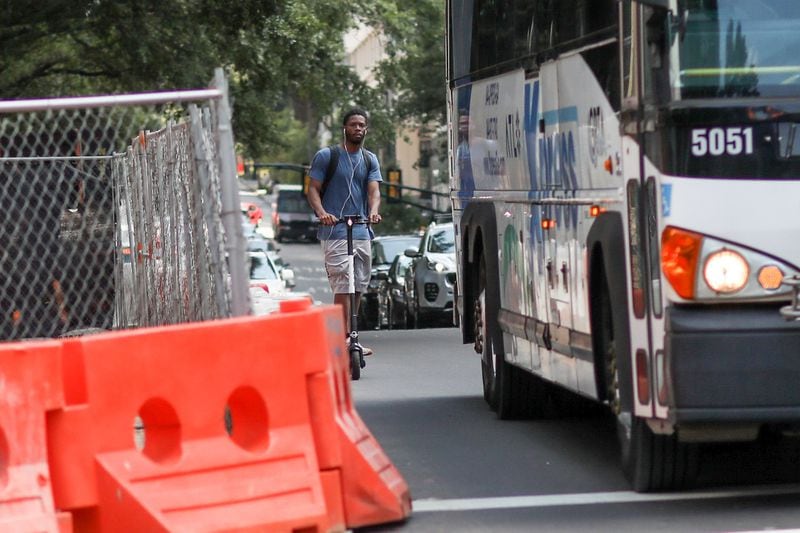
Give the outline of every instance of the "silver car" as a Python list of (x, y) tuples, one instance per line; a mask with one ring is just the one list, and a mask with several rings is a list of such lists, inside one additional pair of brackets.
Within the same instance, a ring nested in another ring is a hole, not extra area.
[(453, 293), (456, 280), (454, 226), (452, 222), (440, 223), (433, 222), (428, 227), (422, 238), (418, 249), (408, 248), (404, 254), (413, 260), (406, 272), (405, 284), (406, 303), (411, 324), (416, 327), (436, 321), (449, 325), (453, 324)]

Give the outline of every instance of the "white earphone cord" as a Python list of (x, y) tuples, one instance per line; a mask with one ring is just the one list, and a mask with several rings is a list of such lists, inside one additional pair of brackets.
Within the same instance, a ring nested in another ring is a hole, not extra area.
[(348, 196), (345, 200), (340, 211), (339, 219), (343, 218), (343, 213), (348, 202), (348, 201), (353, 200), (353, 192), (352, 188), (354, 179), (355, 172), (359, 165), (363, 162), (364, 156), (363, 152), (359, 149), (358, 151), (361, 155), (361, 159), (356, 161), (355, 165), (354, 165), (346, 148), (345, 147), (345, 152), (347, 156), (347, 160), (350, 162), (351, 170), (351, 175), (349, 180), (348, 191)]

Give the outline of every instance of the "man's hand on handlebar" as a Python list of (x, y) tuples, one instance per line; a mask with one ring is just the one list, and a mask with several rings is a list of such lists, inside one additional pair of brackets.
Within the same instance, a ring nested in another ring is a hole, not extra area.
[(368, 219), (369, 223), (374, 224), (381, 222), (382, 218), (380, 214), (377, 213), (373, 213), (369, 215)]
[(319, 220), (322, 225), (327, 226), (333, 226), (338, 222), (338, 218), (330, 213), (324, 212), (322, 216), (319, 216)]

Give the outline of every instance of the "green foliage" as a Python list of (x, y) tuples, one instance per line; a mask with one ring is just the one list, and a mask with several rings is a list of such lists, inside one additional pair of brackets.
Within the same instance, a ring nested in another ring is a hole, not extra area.
[(361, 13), (366, 22), (382, 28), (388, 39), (386, 46), (387, 59), (380, 64), (378, 77), (381, 81), (381, 88), (384, 92), (398, 95), (393, 110), (396, 120), (424, 124), (430, 121), (444, 125), (446, 115), (444, 45), (444, 3), (440, 0), (376, 0)]
[(279, 127), (280, 113), (290, 105), (293, 97), (309, 99), (325, 114), (357, 80), (342, 63), (341, 35), (353, 22), (349, 5), (341, 0), (238, 0), (234, 3), (211, 0), (39, 0), (33, 3), (25, 0), (9, 0), (0, 7), (0, 75), (0, 98), (24, 98), (206, 87), (215, 67), (223, 66), (229, 75), (237, 140), (251, 153), (260, 153), (272, 145), (287, 146)]
[[(442, 0), (378, 0), (360, 5), (342, 0), (239, 0), (232, 2), (208, 0), (4, 0), (0, 8), (0, 98), (27, 98), (207, 87), (215, 67), (223, 66), (229, 78), (236, 140), (249, 157), (291, 157), (296, 162), (307, 162), (316, 150), (314, 125), (337, 109), (341, 111), (355, 104), (370, 110), (369, 148), (392, 143), (399, 122), (444, 119), (443, 8)], [(384, 29), (388, 59), (379, 67), (377, 87), (367, 87), (343, 61), (342, 37), (357, 19)], [(331, 130), (338, 131), (339, 117), (334, 116)], [(387, 94), (397, 95), (397, 100), (388, 100)], [(306, 127), (291, 120), (295, 115)]]
[(408, 233), (412, 233), (427, 225), (430, 221), (430, 217), (425, 215), (423, 211), (417, 208), (406, 204), (396, 203), (390, 203), (384, 198), (381, 204), (381, 208), (382, 222), (374, 228), (376, 235), (384, 235)]

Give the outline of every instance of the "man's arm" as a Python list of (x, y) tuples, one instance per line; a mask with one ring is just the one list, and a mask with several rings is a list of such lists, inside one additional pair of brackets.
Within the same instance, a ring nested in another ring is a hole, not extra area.
[(308, 201), (312, 209), (323, 225), (327, 226), (331, 226), (335, 224), (337, 220), (335, 216), (326, 212), (322, 204), (321, 195), (322, 182), (311, 178), (307, 194)]
[(380, 181), (369, 181), (367, 185), (368, 203), (368, 214), (369, 222), (374, 224), (380, 222), (382, 218), (379, 212), (381, 202), (380, 189)]

